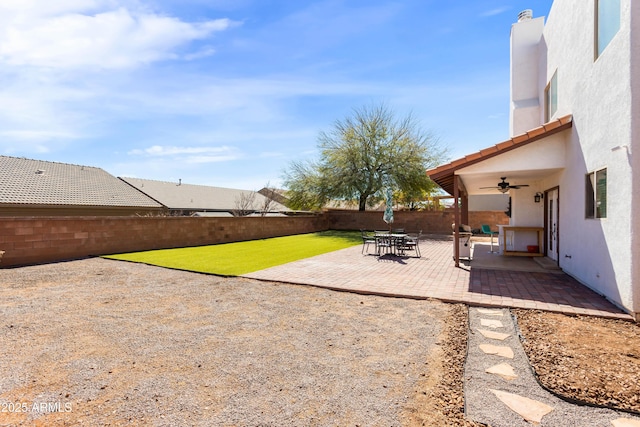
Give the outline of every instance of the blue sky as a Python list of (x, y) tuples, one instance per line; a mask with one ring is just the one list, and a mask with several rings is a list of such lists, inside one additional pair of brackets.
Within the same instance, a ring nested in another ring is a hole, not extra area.
[(291, 161), (315, 158), (318, 133), (361, 106), (384, 103), (400, 117), (412, 113), (423, 130), (434, 133), (453, 159), (509, 138), (509, 34), (520, 10), (533, 9), (534, 17), (547, 16), (553, 0), (476, 0), (470, 1), (396, 0), (1, 0), (0, 13), (0, 154), (101, 167), (114, 175), (256, 190), (265, 184), (280, 185), (283, 171)]

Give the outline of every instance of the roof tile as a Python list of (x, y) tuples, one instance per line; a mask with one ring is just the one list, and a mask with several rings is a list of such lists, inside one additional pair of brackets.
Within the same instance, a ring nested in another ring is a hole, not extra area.
[(527, 134), (529, 138), (530, 139), (543, 134), (545, 133), (545, 128), (544, 126), (540, 126), (540, 127), (535, 128), (528, 131)]
[(513, 139), (509, 139), (498, 144), (496, 144), (498, 151), (501, 151), (514, 145), (514, 141)]
[(525, 133), (514, 137), (511, 139), (514, 143), (515, 144), (520, 144), (529, 140), (529, 135)]
[(495, 153), (499, 151), (497, 147), (496, 146), (492, 146), (485, 149), (480, 150), (480, 153), (483, 157), (488, 155), (491, 154)]
[(567, 124), (573, 121), (573, 119), (572, 115), (565, 115), (567, 116), (560, 117), (557, 121), (563, 125)]
[[(237, 209), (237, 202), (242, 194), (254, 194), (254, 205), (257, 210), (262, 206), (266, 198), (262, 194), (248, 190), (243, 190), (209, 186), (187, 184), (180, 182), (171, 182), (134, 178), (121, 177), (120, 179), (171, 209), (210, 211), (229, 211)], [(273, 201), (271, 211), (289, 211), (284, 205)]]
[(102, 169), (94, 167), (53, 162), (5, 156), (0, 156), (0, 204), (68, 205), (85, 206), (132, 207), (159, 208), (160, 204), (111, 175)]
[(475, 160), (482, 157), (482, 153), (480, 152), (476, 152), (478, 153), (473, 153), (466, 156), (465, 157), (466, 160), (469, 161)]

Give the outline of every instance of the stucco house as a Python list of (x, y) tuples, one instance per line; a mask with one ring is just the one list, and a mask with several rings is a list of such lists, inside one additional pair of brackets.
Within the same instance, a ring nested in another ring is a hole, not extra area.
[(19, 216), (127, 216), (157, 214), (164, 212), (163, 206), (100, 168), (88, 166), (4, 156), (0, 156), (0, 217)]
[(427, 172), (432, 179), (461, 201), (456, 214), (457, 223), (464, 223), (468, 196), (503, 192), (511, 197), (509, 226), (500, 227), (500, 248), (503, 255), (545, 255), (567, 273), (638, 318), (640, 314), (640, 121), (640, 2), (633, 0), (555, 0), (546, 21), (541, 17), (534, 19), (530, 10), (522, 12), (511, 30), (511, 72), (510, 139)]
[(121, 177), (119, 179), (167, 207), (170, 213), (180, 215), (215, 216), (233, 216), (239, 209), (253, 212), (257, 215), (262, 215), (265, 205), (268, 209), (265, 214), (270, 216), (277, 215), (290, 211), (287, 207), (273, 200), (258, 192), (253, 191), (210, 186), (187, 184), (181, 181), (173, 182), (161, 181), (137, 178)]

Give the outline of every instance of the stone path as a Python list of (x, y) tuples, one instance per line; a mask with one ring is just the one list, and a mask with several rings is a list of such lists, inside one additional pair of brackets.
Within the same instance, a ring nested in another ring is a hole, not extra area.
[(467, 359), (465, 367), (465, 392), (466, 414), (468, 418), (495, 427), (511, 427), (536, 425), (547, 426), (640, 427), (640, 418), (625, 413), (607, 409), (575, 405), (562, 400), (543, 389), (534, 378), (532, 370), (518, 338), (514, 321), (508, 309), (481, 308), (469, 307), (469, 322), (470, 326)]

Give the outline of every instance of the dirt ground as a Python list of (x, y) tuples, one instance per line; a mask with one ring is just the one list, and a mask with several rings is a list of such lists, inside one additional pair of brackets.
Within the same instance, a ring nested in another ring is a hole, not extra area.
[[(0, 425), (69, 426), (79, 425), (200, 426), (477, 426), (464, 418), (463, 374), (468, 326), (467, 309), (465, 305), (359, 295), (316, 288), (210, 276), (102, 259), (92, 259), (0, 271)], [(524, 337), (524, 347), (542, 383), (559, 394), (589, 402), (640, 411), (640, 330), (636, 323), (524, 310), (513, 310)]]
[[(308, 287), (209, 276), (105, 259), (92, 259), (0, 271), (0, 425), (188, 426), (386, 426), (447, 425), (431, 423), (431, 415), (445, 405), (459, 419), (463, 409), (461, 382), (455, 381), (456, 391), (440, 386), (453, 380), (447, 376), (450, 330), (446, 324), (464, 328), (465, 308), (438, 302), (366, 296)], [(462, 359), (457, 355), (456, 369), (461, 369)], [(464, 338), (464, 329), (456, 333)]]
[(571, 316), (560, 314), (526, 310), (513, 310), (524, 338), (523, 342), (524, 348), (542, 384), (557, 394), (572, 399), (593, 404), (608, 406), (640, 413), (640, 325), (633, 322), (582, 316)]

